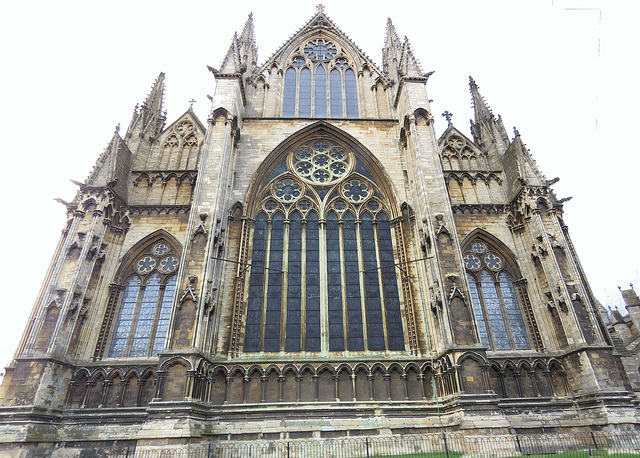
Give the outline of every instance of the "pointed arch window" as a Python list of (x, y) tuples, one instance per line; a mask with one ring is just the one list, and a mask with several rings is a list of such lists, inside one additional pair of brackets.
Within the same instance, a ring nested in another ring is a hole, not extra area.
[(487, 346), (489, 350), (499, 351), (504, 350), (531, 350), (531, 344), (523, 316), (523, 312), (517, 297), (513, 279), (514, 274), (506, 263), (505, 256), (481, 240), (475, 240), (470, 245), (463, 258), (470, 290), (470, 294), (479, 335), (481, 342)]
[(384, 193), (364, 166), (356, 161), (355, 154), (336, 142), (325, 139), (315, 139), (293, 148), (263, 189), (253, 211), (254, 223), (248, 285), (246, 292), (246, 313), (243, 352), (304, 352), (313, 353), (377, 351), (405, 351), (405, 335), (397, 269), (392, 225), (390, 204)]
[(283, 117), (350, 118), (355, 118), (359, 117), (356, 75), (349, 61), (341, 54), (337, 45), (325, 40), (320, 39), (309, 42), (298, 49), (299, 55), (295, 56), (285, 72), (282, 111)]
[[(125, 271), (129, 273), (119, 300), (119, 304), (107, 355), (109, 357), (147, 357), (156, 356), (164, 347), (175, 293), (179, 260), (176, 254), (166, 242), (158, 242), (141, 255), (133, 259), (129, 266), (125, 266)], [(104, 321), (109, 322), (108, 311)]]

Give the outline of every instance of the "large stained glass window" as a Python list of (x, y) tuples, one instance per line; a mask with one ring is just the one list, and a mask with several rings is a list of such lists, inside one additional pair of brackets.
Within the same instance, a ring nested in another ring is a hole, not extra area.
[(505, 265), (503, 257), (481, 240), (475, 240), (470, 246), (463, 259), (467, 273), (471, 299), (478, 331), (481, 342), (487, 346), (489, 350), (499, 351), (506, 350), (525, 350), (532, 349), (512, 278)]
[(391, 217), (388, 199), (362, 163), (357, 165), (355, 154), (336, 142), (326, 139), (313, 139), (293, 148), (265, 186), (253, 211), (254, 224), (248, 283), (246, 289), (246, 314), (243, 352), (304, 352), (313, 353), (379, 351), (405, 351), (405, 341)]
[(176, 289), (177, 270), (179, 262), (178, 258), (166, 243), (161, 242), (155, 244), (148, 252), (138, 258), (134, 263), (133, 269), (135, 273), (128, 278), (121, 295), (120, 304), (109, 348), (108, 357), (148, 357), (157, 355), (164, 347), (174, 297)]
[(357, 78), (351, 64), (340, 51), (338, 46), (328, 40), (318, 39), (302, 45), (298, 50), (296, 56), (291, 59), (290, 65), (285, 72), (282, 111), (283, 117), (350, 118), (357, 118), (359, 114), (357, 92)]

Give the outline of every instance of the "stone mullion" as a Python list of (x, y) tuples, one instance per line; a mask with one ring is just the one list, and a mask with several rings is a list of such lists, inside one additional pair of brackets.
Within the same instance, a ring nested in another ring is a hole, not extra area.
[(391, 401), (391, 377), (389, 373), (387, 372), (386, 371), (383, 375), (383, 379), (385, 383), (385, 388), (387, 401)]
[(285, 351), (286, 343), (287, 306), (288, 294), (288, 263), (289, 243), (290, 219), (285, 219), (284, 221), (282, 269), (281, 278), (281, 300), (280, 335), (280, 351)]
[(164, 297), (164, 293), (166, 288), (166, 283), (159, 285), (159, 291), (157, 300), (156, 305), (154, 317), (151, 329), (151, 333), (147, 347), (147, 356), (154, 356), (152, 352), (157, 336), (156, 332), (160, 313), (161, 305), (163, 301)]
[(263, 302), (262, 306), (260, 340), (260, 346), (259, 344), (260, 351), (264, 351), (265, 329), (267, 306), (267, 295), (269, 283), (269, 266), (270, 256), (271, 238), (272, 220), (270, 217), (267, 221), (267, 238), (265, 250), (265, 256), (263, 278), (263, 289), (262, 298)]
[(387, 322), (386, 302), (385, 300), (383, 276), (382, 275), (380, 252), (378, 232), (378, 221), (374, 219), (372, 222), (374, 237), (377, 270), (376, 272), (378, 279), (379, 289), (379, 293), (381, 308), (383, 331), (384, 336), (385, 348), (388, 352), (389, 348)]
[(321, 218), (318, 222), (319, 228), (319, 254), (320, 276), (320, 297), (321, 341), (321, 352), (327, 354), (329, 351), (329, 327), (328, 308), (327, 273), (326, 220)]
[(497, 274), (494, 280), (494, 286), (496, 290), (500, 307), (507, 332), (511, 348), (515, 350), (515, 342), (511, 328), (511, 324), (507, 313), (504, 299), (502, 295), (502, 291), (500, 282)]
[(535, 377), (535, 370), (526, 371), (529, 378), (534, 391), (534, 396), (537, 397), (541, 396)]
[(83, 399), (81, 403), (81, 408), (85, 408), (86, 406), (92, 390), (96, 385), (96, 381), (94, 380), (87, 380), (85, 384), (86, 388)]
[(244, 315), (245, 314), (244, 299), (246, 296), (246, 274), (249, 268), (248, 263), (248, 247), (251, 246), (253, 237), (251, 229), (253, 220), (243, 216), (242, 219), (242, 224), (240, 248), (239, 263), (236, 268), (235, 285), (232, 322), (232, 327), (229, 352), (232, 357), (237, 356), (240, 346), (241, 333)]
[(409, 400), (408, 378), (408, 377), (406, 373), (403, 373), (401, 376), (402, 384), (404, 392), (404, 398), (406, 401)]
[(424, 386), (425, 377), (424, 376), (422, 373), (418, 373), (417, 376), (417, 380), (420, 386), (421, 392), (421, 398), (422, 400), (426, 400), (426, 394)]
[[(126, 380), (122, 379), (120, 383), (120, 392), (118, 398), (118, 402), (116, 406), (116, 407), (120, 407), (123, 406), (125, 393), (126, 393), (127, 386), (130, 384), (130, 380)], [(162, 378), (158, 377), (158, 386), (156, 394), (156, 399), (157, 397), (158, 401), (161, 396), (161, 392), (160, 394), (158, 394), (158, 390), (160, 390), (162, 386), (161, 382)]]
[(144, 386), (148, 380), (144, 379), (139, 379), (137, 383), (137, 389), (135, 401), (135, 406), (140, 408), (141, 404), (142, 394)]
[(366, 300), (366, 289), (364, 277), (364, 257), (362, 244), (361, 223), (361, 219), (355, 220), (358, 261), (359, 280), (361, 295), (361, 303), (363, 342), (365, 351), (369, 350), (368, 337), (368, 322)]
[[(487, 309), (485, 304), (485, 300), (481, 281), (476, 281), (476, 287), (480, 301), (481, 312), (484, 318), (485, 323), (485, 327), (487, 331), (487, 335), (491, 349), (495, 351), (496, 349), (495, 343), (493, 337), (493, 332), (491, 326)], [(475, 321), (475, 315), (474, 318)]]
[(129, 356), (132, 345), (135, 332), (143, 298), (144, 296), (144, 292), (146, 288), (146, 284), (141, 284), (138, 290), (138, 295), (131, 322), (131, 327), (128, 334), (126, 346), (123, 354), (125, 357)]
[(350, 377), (352, 388), (352, 401), (357, 401), (356, 390), (356, 383), (357, 377), (356, 373), (351, 372)]
[(332, 374), (332, 380), (334, 383), (334, 399), (337, 403), (338, 402), (340, 401), (339, 392), (339, 375), (333, 374)]
[(349, 348), (349, 341), (347, 303), (346, 278), (345, 253), (344, 248), (344, 235), (343, 228), (344, 222), (341, 218), (338, 222), (339, 238), (340, 265), (341, 273), (341, 287), (342, 303), (343, 325), (343, 335), (344, 347), (348, 352)]
[(306, 235), (307, 227), (307, 219), (303, 217), (301, 224), (302, 227), (301, 252), (301, 319), (300, 323), (301, 327), (301, 345), (300, 349), (304, 352), (306, 349), (306, 296), (307, 298), (306, 289), (306, 247), (307, 239)]
[(105, 379), (103, 382), (103, 391), (102, 396), (99, 407), (103, 407), (105, 406), (109, 391), (113, 383), (111, 380)]

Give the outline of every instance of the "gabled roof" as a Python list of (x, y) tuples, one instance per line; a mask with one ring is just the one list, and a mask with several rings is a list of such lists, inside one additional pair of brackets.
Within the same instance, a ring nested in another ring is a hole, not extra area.
[(267, 70), (276, 62), (280, 61), (285, 53), (289, 53), (293, 50), (293, 46), (304, 39), (304, 37), (325, 32), (335, 36), (337, 40), (350, 48), (371, 70), (376, 72), (385, 79), (388, 79), (382, 70), (352, 41), (350, 37), (337, 27), (333, 21), (324, 13), (324, 8), (319, 4), (317, 13), (304, 25), (297, 31), (257, 69), (253, 79), (257, 78), (260, 74)]

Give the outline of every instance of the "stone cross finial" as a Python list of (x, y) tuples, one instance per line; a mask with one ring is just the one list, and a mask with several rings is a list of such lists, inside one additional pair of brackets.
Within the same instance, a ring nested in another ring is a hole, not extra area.
[(190, 107), (191, 109), (193, 108), (193, 104), (197, 101), (196, 100), (192, 98), (189, 102), (190, 103)]
[(452, 113), (447, 110), (445, 110), (442, 114), (442, 115), (447, 121), (450, 126), (451, 123), (451, 119), (453, 115)]
[(322, 4), (317, 4), (316, 9), (317, 7), (317, 12), (324, 12), (324, 5)]

